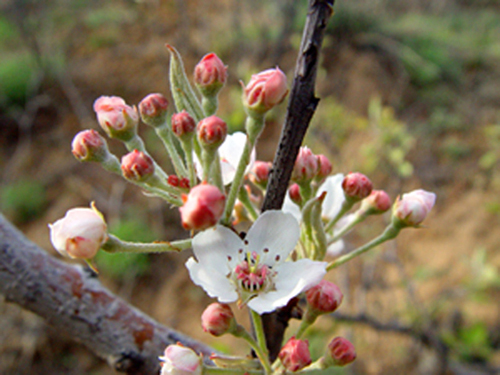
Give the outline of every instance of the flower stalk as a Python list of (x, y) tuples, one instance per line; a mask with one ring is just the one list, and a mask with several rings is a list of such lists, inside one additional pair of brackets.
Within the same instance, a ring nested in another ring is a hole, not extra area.
[(179, 240), (170, 242), (164, 241), (149, 243), (144, 243), (124, 241), (113, 235), (109, 234), (108, 240), (102, 245), (101, 249), (110, 253), (152, 253), (175, 252), (179, 252), (191, 248), (191, 239)]
[(232, 211), (245, 175), (246, 168), (250, 162), (250, 156), (258, 137), (262, 131), (265, 123), (264, 120), (264, 115), (256, 115), (252, 116), (248, 116), (246, 120), (247, 140), (243, 153), (238, 164), (234, 178), (229, 192), (225, 210), (221, 223), (224, 225), (230, 225)]
[(328, 264), (327, 271), (329, 271), (335, 268), (362, 254), (386, 241), (393, 239), (398, 235), (401, 229), (395, 226), (391, 222), (386, 228), (382, 234), (371, 241), (346, 255), (342, 256)]

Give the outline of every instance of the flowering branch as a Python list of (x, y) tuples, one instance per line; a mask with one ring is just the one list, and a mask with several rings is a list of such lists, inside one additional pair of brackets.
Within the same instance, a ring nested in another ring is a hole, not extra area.
[(98, 356), (106, 360), (115, 370), (132, 374), (158, 374), (160, 369), (158, 359), (165, 346), (179, 342), (208, 357), (213, 352), (211, 348), (160, 324), (114, 295), (100, 284), (94, 276), (80, 267), (61, 262), (28, 240), (0, 214), (0, 291), (8, 302), (13, 302), (33, 312), (43, 318), (58, 331), (63, 332), (82, 343)]
[[(334, 0), (309, 0), (308, 14), (305, 25), (287, 109), (287, 114), (279, 146), (274, 161), (262, 210), (281, 209), (297, 155), (308, 127), (319, 101), (315, 96), (314, 90), (318, 63), (318, 57), (327, 23), (333, 12)], [(263, 323), (265, 328), (267, 343), (270, 354), (271, 362), (276, 358), (281, 347), (284, 332), (288, 324), (289, 316), (283, 316), (279, 320), (280, 312), (263, 315)]]

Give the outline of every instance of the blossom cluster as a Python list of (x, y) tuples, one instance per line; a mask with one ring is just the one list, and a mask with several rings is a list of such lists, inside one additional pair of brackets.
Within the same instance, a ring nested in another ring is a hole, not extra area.
[[(262, 211), (261, 206), (272, 171), (272, 163), (256, 159), (255, 145), (264, 126), (266, 113), (283, 101), (288, 93), (287, 77), (278, 67), (254, 75), (243, 88), (242, 99), (246, 112), (245, 132), (229, 134), (226, 122), (217, 115), (219, 92), (227, 82), (227, 68), (216, 54), (210, 52), (194, 68), (194, 88), (188, 80), (180, 54), (172, 46), (167, 46), (171, 54), (170, 77), (174, 105), (173, 114), (169, 115), (170, 105), (166, 97), (158, 93), (149, 94), (136, 106), (129, 105), (120, 97), (103, 95), (93, 103), (97, 122), (106, 135), (123, 143), (129, 152), (120, 158), (109, 151), (106, 139), (93, 129), (77, 133), (72, 144), (72, 153), (79, 160), (100, 163), (106, 170), (119, 175), (152, 195), (160, 197), (180, 211), (182, 227), (190, 232), (191, 239), (147, 244), (125, 242), (108, 232), (105, 220), (96, 207), (70, 209), (63, 218), (50, 225), (52, 244), (62, 255), (90, 262), (99, 250), (111, 252), (175, 251), (192, 248), (193, 254), (185, 264), (191, 280), (217, 301), (207, 307), (201, 318), (203, 330), (215, 336), (230, 334), (247, 341), (258, 359), (212, 358), (214, 364), (233, 369), (235, 374), (243, 374), (249, 369), (264, 374), (298, 372), (348, 365), (357, 357), (354, 347), (346, 338), (336, 337), (328, 344), (322, 357), (312, 360), (305, 334), (319, 315), (331, 313), (338, 309), (344, 297), (339, 287), (325, 278), (328, 272), (357, 256), (394, 237), (405, 227), (419, 227), (434, 205), (435, 194), (422, 190), (416, 190), (398, 197), (393, 204), (386, 191), (376, 190), (368, 177), (360, 173), (332, 174), (334, 168), (327, 156), (314, 154), (308, 147), (301, 147), (296, 158), (283, 209)], [(279, 310), (291, 303), (303, 311), (300, 327), (282, 347), (275, 363), (270, 363), (261, 316)], [(167, 347), (163, 356), (161, 374), (202, 374), (207, 364), (191, 349), (180, 344)], [(392, 206), (391, 220), (385, 231), (372, 241), (350, 252), (346, 252), (342, 238), (368, 217), (388, 212)], [(173, 171), (167, 173), (149, 153), (137, 130), (141, 121), (155, 130), (172, 162)], [(253, 323), (253, 333), (237, 323), (231, 307), (233, 302), (237, 308), (249, 308)], [(244, 225), (248, 230), (244, 233), (239, 231)]]

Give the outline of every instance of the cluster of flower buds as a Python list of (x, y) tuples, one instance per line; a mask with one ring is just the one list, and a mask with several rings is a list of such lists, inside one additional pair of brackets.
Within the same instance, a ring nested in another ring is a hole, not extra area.
[(309, 185), (313, 185), (316, 187), (323, 182), (331, 174), (333, 167), (328, 158), (322, 154), (316, 155), (307, 147), (305, 146), (300, 148), (292, 172), (291, 180), (303, 187)]
[[(173, 99), (176, 111), (168, 122), (169, 101), (160, 93), (148, 94), (137, 107), (127, 105), (123, 98), (102, 96), (93, 103), (98, 122), (107, 135), (123, 142), (128, 151), (120, 160), (110, 153), (105, 140), (94, 129), (81, 132), (73, 139), (72, 152), (79, 161), (97, 161), (106, 168), (179, 208), (182, 225), (186, 230), (201, 231), (184, 242), (182, 249), (192, 246), (194, 255), (185, 264), (193, 281), (218, 301), (208, 306), (200, 317), (203, 330), (217, 337), (228, 333), (246, 340), (260, 361), (249, 359), (234, 361), (241, 371), (254, 370), (269, 374), (275, 369), (281, 373), (348, 365), (356, 358), (355, 346), (343, 337), (335, 337), (322, 357), (313, 363), (308, 341), (301, 337), (318, 316), (336, 311), (342, 303), (343, 295), (338, 286), (323, 278), (328, 271), (379, 244), (395, 237), (403, 227), (419, 227), (435, 203), (435, 194), (420, 189), (403, 195), (392, 205), (392, 222), (378, 238), (328, 263), (324, 259), (329, 246), (341, 243), (344, 235), (368, 216), (387, 212), (391, 207), (391, 200), (384, 190), (374, 190), (370, 178), (358, 172), (332, 175), (333, 165), (325, 155), (316, 155), (307, 147), (300, 148), (293, 167), (287, 200), (293, 208), (285, 202), (283, 210), (271, 210), (261, 213), (252, 192), (256, 186), (265, 194), (272, 169), (272, 163), (255, 160), (255, 145), (265, 123), (265, 113), (284, 100), (288, 92), (287, 78), (279, 68), (269, 69), (253, 76), (243, 90), (243, 103), (248, 116), (245, 123), (246, 134), (239, 132), (229, 135), (227, 123), (217, 116), (217, 95), (227, 80), (227, 67), (213, 52), (204, 56), (194, 69), (194, 80), (200, 99), (186, 76), (180, 56), (173, 47), (167, 46), (172, 56), (170, 69)], [(94, 207), (69, 209), (65, 217), (50, 225), (52, 245), (63, 255), (87, 260), (93, 258), (100, 248), (109, 251), (120, 244), (120, 240), (107, 232), (107, 226), (101, 214)], [(276, 364), (269, 363), (260, 316), (293, 303), (305, 304), (304, 297), (307, 304), (299, 329), (280, 350)], [(167, 346), (163, 357), (161, 375), (198, 375), (204, 373), (202, 358), (191, 349), (178, 344)], [(153, 128), (162, 141), (176, 173), (167, 174), (148, 152), (137, 131), (139, 119)], [(229, 303), (250, 307), (255, 336), (238, 325)], [(254, 220), (245, 236), (236, 234), (231, 226), (244, 220)], [(135, 246), (138, 252), (149, 247), (121, 241), (127, 252)], [(178, 250), (172, 243), (164, 241), (165, 251)], [(246, 184), (245, 177), (255, 185)]]

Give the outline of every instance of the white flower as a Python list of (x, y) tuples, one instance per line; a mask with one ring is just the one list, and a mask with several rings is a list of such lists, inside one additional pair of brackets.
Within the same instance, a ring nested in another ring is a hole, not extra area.
[[(316, 196), (320, 196), (325, 190), (327, 193), (322, 205), (322, 216), (325, 222), (332, 220), (339, 212), (345, 199), (344, 192), (342, 188), (342, 182), (344, 178), (343, 174), (339, 173), (332, 176), (327, 177), (323, 184), (318, 189)], [(291, 213), (299, 222), (302, 220), (302, 215), (300, 209), (290, 198), (287, 193), (283, 206), (283, 211)], [(344, 244), (343, 240), (339, 240), (328, 246), (328, 254), (333, 256), (339, 254), (344, 248)], [(337, 224), (337, 228), (344, 226), (349, 219), (349, 215), (338, 222)], [(332, 237), (327, 234), (327, 237)]]
[[(238, 164), (240, 160), (245, 146), (247, 137), (245, 133), (241, 132), (235, 132), (235, 133), (227, 135), (225, 140), (219, 148), (218, 150), (220, 159), (223, 184), (226, 185), (230, 184), (234, 178)], [(194, 156), (194, 162), (198, 177), (201, 179), (203, 178), (203, 172), (201, 164), (195, 154)], [(249, 166), (247, 166), (247, 172), (251, 169), (256, 158), (256, 153), (254, 148), (251, 153)]]
[(191, 278), (195, 284), (201, 286), (210, 297), (215, 297), (222, 303), (229, 303), (239, 300), (239, 304), (248, 304), (249, 308), (260, 314), (270, 312), (287, 304), (290, 299), (318, 283), (326, 273), (326, 263), (303, 259), (296, 261), (286, 261), (299, 239), (299, 224), (292, 215), (277, 211), (267, 211), (259, 217), (250, 229), (244, 241), (228, 227), (216, 226), (198, 234), (193, 239), (193, 250), (196, 258), (190, 258), (186, 263)]
[(49, 224), (51, 241), (55, 249), (60, 253), (65, 256), (73, 258), (89, 259), (94, 257), (101, 246), (107, 239), (107, 226), (100, 212), (92, 206), (92, 208), (75, 208), (68, 210), (64, 218), (57, 220), (54, 224)]

